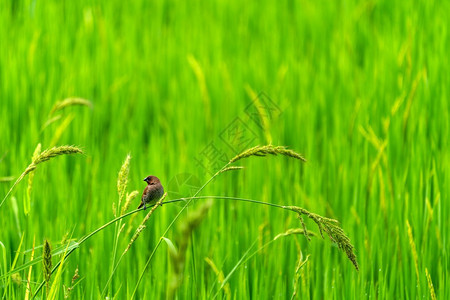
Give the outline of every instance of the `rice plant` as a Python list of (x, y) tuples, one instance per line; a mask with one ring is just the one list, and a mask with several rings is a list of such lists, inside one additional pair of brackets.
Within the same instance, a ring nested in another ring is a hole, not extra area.
[[(0, 299), (164, 299), (170, 294), (179, 299), (419, 299), (450, 299), (448, 230), (449, 226), (449, 108), (448, 93), (449, 1), (370, 1), (366, 2), (272, 1), (175, 3), (167, 0), (122, 2), (118, 1), (26, 1), (0, 0)], [(159, 206), (137, 210), (145, 184), (141, 179), (150, 174), (158, 176), (167, 194)], [(184, 241), (181, 234), (200, 208), (211, 203), (208, 210)], [(44, 273), (44, 240), (51, 242), (51, 267)], [(185, 249), (174, 262), (169, 251)]]

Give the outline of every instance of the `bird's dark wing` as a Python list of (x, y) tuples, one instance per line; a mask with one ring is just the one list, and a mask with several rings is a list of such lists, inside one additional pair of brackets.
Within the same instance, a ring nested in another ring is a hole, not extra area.
[(138, 209), (142, 207), (143, 207), (146, 202), (147, 197), (148, 199), (149, 189), (149, 185), (147, 185), (144, 190), (141, 198), (141, 202), (138, 208)]

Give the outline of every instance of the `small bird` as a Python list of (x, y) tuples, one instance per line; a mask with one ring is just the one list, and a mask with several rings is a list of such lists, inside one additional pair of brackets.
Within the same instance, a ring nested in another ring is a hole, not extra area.
[(143, 192), (141, 200), (141, 203), (138, 208), (144, 207), (144, 211), (146, 208), (146, 204), (154, 204), (162, 197), (164, 193), (164, 189), (159, 179), (155, 176), (148, 176), (143, 180), (148, 183)]

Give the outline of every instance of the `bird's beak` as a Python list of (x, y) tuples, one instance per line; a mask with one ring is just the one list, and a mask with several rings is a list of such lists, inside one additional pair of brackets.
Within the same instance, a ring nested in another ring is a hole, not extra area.
[(145, 179), (142, 181), (146, 181), (146, 177)]

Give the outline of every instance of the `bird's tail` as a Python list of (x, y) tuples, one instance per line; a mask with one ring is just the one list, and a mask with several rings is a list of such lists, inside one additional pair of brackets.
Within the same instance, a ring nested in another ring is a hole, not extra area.
[(143, 207), (144, 206), (144, 202), (142, 201), (140, 205), (139, 205), (137, 209), (139, 209)]

